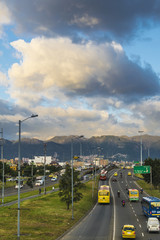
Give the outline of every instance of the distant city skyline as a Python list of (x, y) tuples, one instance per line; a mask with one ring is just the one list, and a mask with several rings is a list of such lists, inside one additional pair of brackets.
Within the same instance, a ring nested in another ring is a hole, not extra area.
[(106, 135), (127, 136), (137, 136), (139, 130), (144, 130), (143, 134), (160, 135), (160, 63), (159, 59), (160, 53), (159, 41), (160, 37), (160, 4), (158, 0), (148, 1), (150, 0), (132, 1), (125, 0), (119, 1), (115, 0), (111, 1), (107, 0), (98, 1), (94, 0), (58, 0), (38, 1), (24, 0), (20, 2), (16, 0), (1, 0), (0, 5), (1, 10), (0, 18), (0, 126), (3, 130), (5, 139), (14, 140), (18, 139), (18, 121), (24, 119), (32, 114), (39, 114), (37, 118), (22, 123), (22, 137), (37, 138), (43, 140), (49, 139), (55, 136), (82, 135), (86, 137)]

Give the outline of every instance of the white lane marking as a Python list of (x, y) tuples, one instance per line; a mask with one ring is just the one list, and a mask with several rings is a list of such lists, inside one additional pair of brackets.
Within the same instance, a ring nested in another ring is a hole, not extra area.
[(141, 228), (141, 224), (139, 224), (140, 229)]
[(142, 237), (144, 237), (144, 233), (142, 233)]
[(111, 187), (111, 179), (113, 175), (112, 175), (109, 180), (109, 183), (111, 191), (113, 198), (113, 206), (114, 216), (113, 229), (113, 239), (111, 240), (115, 240), (115, 228), (116, 222), (115, 224), (116, 218), (116, 208), (115, 199), (113, 191)]
[(139, 219), (137, 219), (137, 222), (139, 222)]

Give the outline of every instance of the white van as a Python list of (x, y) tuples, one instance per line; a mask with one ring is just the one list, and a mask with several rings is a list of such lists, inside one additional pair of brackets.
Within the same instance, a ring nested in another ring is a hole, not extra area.
[(43, 185), (44, 181), (41, 179), (42, 180), (37, 180), (35, 184), (35, 186), (39, 186)]
[(150, 217), (149, 219), (148, 217), (147, 226), (147, 231), (149, 232), (153, 231), (151, 232), (159, 232), (160, 228), (159, 230), (160, 226), (159, 221), (156, 217)]

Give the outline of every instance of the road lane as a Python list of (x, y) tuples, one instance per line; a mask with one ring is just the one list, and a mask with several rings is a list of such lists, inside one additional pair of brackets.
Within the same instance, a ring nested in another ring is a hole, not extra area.
[[(104, 204), (96, 204), (94, 208), (92, 210), (89, 215), (88, 215), (78, 224), (70, 231), (64, 236), (59, 239), (66, 240), (93, 240), (112, 240), (113, 231), (112, 218), (112, 211), (113, 207), (112, 200), (111, 198), (111, 202), (112, 203), (103, 205)], [(108, 185), (108, 180), (106, 181), (101, 181), (100, 180), (99, 185)], [(113, 172), (113, 171), (109, 171), (108, 176), (110, 176)]]
[[(116, 206), (115, 205), (116, 211), (116, 230), (115, 239), (112, 240), (116, 240), (121, 239), (121, 227), (125, 224), (131, 224), (135, 225), (136, 229), (137, 240), (139, 239), (152, 240), (156, 240), (160, 239), (160, 234), (154, 233), (148, 233), (146, 227), (147, 223), (147, 219), (144, 215), (142, 211), (141, 204), (140, 202), (142, 198), (145, 194), (140, 194), (140, 201), (138, 202), (130, 202), (128, 199), (128, 195), (126, 189), (127, 188), (134, 188), (139, 189), (137, 185), (135, 184), (134, 179), (132, 176), (127, 175), (128, 171), (124, 170), (119, 171), (124, 173), (122, 178), (121, 179), (119, 175), (117, 178), (119, 182), (112, 184), (113, 192), (115, 194), (115, 198)], [(122, 198), (126, 201), (126, 205), (123, 209), (121, 203)], [(121, 197), (119, 199), (116, 194), (119, 189), (121, 193)]]

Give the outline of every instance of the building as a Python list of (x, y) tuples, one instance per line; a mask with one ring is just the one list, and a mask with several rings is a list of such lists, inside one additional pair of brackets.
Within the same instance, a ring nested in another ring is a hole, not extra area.
[(51, 164), (53, 159), (52, 160), (52, 156), (34, 156), (34, 159), (30, 160), (33, 161), (35, 165), (44, 165), (44, 163), (47, 165)]

